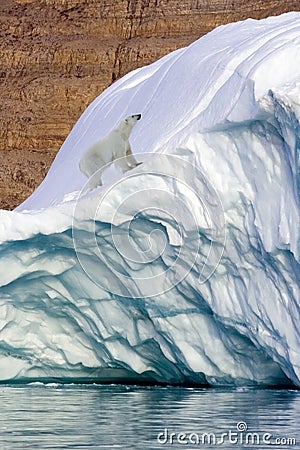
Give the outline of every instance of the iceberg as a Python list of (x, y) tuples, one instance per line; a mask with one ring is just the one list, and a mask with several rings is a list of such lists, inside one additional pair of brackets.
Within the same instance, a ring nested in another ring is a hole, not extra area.
[[(300, 13), (292, 12), (258, 21), (251, 19), (219, 27), (189, 46), (174, 52), (146, 67), (133, 71), (112, 85), (87, 108), (63, 144), (44, 181), (32, 195), (14, 211), (0, 211), (0, 381), (26, 382), (39, 380), (228, 385), (300, 385), (300, 273), (299, 204), (300, 92)], [(141, 165), (123, 175), (113, 166), (104, 172), (104, 186), (90, 191), (78, 165), (81, 155), (92, 143), (106, 135), (124, 117), (141, 112), (142, 118), (133, 130), (130, 140), (134, 155)]]

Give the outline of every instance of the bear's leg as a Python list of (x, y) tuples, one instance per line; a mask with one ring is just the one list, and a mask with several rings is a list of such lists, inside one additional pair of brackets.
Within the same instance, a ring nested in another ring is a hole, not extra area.
[(137, 162), (133, 155), (127, 155), (126, 158), (127, 163), (130, 168), (133, 168), (141, 164), (140, 162)]
[(129, 146), (126, 151), (126, 156), (125, 156), (127, 164), (130, 168), (133, 168), (141, 164), (142, 163), (137, 162), (133, 154), (132, 153), (130, 146)]
[(124, 158), (119, 158), (114, 161), (115, 165), (119, 167), (122, 171), (124, 173), (133, 168), (128, 164), (127, 159), (127, 158), (122, 157)]
[(97, 187), (100, 186), (102, 186), (102, 177), (101, 179), (102, 174), (102, 170), (99, 170), (93, 174), (89, 179), (89, 186), (90, 190), (92, 190)]

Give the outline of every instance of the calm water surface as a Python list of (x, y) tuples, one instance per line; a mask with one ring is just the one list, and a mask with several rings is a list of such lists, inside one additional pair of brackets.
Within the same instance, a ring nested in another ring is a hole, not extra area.
[(286, 390), (258, 390), (240, 389), (234, 390), (157, 387), (82, 385), (34, 384), (30, 385), (0, 386), (1, 413), (0, 418), (0, 450), (37, 449), (140, 449), (234, 449), (300, 449), (300, 391)]

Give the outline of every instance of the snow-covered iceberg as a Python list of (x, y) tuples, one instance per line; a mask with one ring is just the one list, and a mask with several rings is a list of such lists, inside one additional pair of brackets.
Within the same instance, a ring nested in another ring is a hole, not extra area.
[[(64, 143), (43, 183), (16, 211), (0, 213), (0, 380), (81, 380), (229, 384), (300, 384), (299, 230), (300, 58), (300, 13), (290, 13), (259, 21), (249, 20), (220, 27), (186, 48), (173, 52), (155, 63), (132, 72), (111, 86), (88, 107)], [(142, 112), (142, 118), (132, 132), (131, 143), (136, 158), (144, 163), (123, 175), (111, 168), (106, 173), (103, 187), (89, 193), (77, 163), (86, 148), (107, 133), (125, 116)]]

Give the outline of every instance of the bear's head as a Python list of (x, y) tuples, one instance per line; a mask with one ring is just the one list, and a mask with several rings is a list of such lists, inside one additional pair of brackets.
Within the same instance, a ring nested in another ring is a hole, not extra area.
[(137, 121), (141, 119), (141, 114), (138, 114), (129, 116), (125, 119), (125, 123), (129, 125), (134, 126)]
[(122, 120), (114, 131), (114, 132), (118, 132), (122, 134), (124, 137), (128, 139), (132, 129), (137, 122), (137, 121), (141, 119), (141, 114), (135, 114), (137, 115), (132, 115)]

